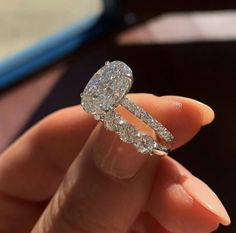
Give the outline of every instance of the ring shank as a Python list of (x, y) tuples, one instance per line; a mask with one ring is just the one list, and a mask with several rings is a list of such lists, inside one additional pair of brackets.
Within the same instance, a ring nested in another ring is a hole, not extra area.
[(158, 121), (154, 118), (148, 113), (143, 109), (126, 97), (125, 97), (121, 100), (120, 105), (121, 105), (134, 115), (145, 123), (155, 131), (157, 135), (168, 143), (170, 143), (174, 138), (174, 136)]
[(156, 154), (162, 156), (168, 153), (170, 151), (169, 150), (166, 146), (161, 144), (157, 142), (149, 135), (139, 130), (133, 125), (125, 120), (119, 113), (114, 111), (115, 110), (110, 110), (110, 111), (106, 113), (104, 117), (100, 119), (104, 124), (105, 128), (118, 134), (121, 140), (127, 143), (130, 143), (134, 145), (140, 153), (147, 154)]

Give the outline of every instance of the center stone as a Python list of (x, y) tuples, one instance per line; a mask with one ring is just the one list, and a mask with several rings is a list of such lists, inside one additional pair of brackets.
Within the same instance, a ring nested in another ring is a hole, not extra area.
[(98, 70), (90, 80), (86, 86), (81, 96), (82, 97), (81, 102), (82, 107), (89, 113), (97, 115), (102, 114), (118, 106), (120, 101), (129, 91), (131, 87), (133, 79), (132, 74), (132, 70), (124, 62), (118, 61), (111, 62), (106, 62), (105, 66)]

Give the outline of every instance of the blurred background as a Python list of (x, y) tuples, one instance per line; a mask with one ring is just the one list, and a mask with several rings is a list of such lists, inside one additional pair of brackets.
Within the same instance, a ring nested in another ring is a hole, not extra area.
[(108, 1), (92, 0), (69, 1), (59, 0), (51, 2), (45, 1), (13, 0), (8, 2), (0, 0), (0, 144), (0, 151), (4, 150), (11, 142), (39, 120), (55, 110), (80, 103), (79, 95), (92, 75), (103, 65), (106, 60), (121, 60), (125, 62), (133, 69), (135, 80), (132, 91), (137, 92), (149, 92), (158, 95), (164, 95), (168, 94), (192, 97), (208, 104), (215, 110), (216, 118), (213, 124), (204, 128), (190, 143), (174, 152), (172, 156), (183, 164), (191, 171), (207, 183), (218, 195), (226, 207), (231, 217), (232, 223), (230, 227), (220, 227), (217, 232), (222, 233), (226, 232), (231, 233), (236, 233), (236, 189), (235, 185), (236, 173), (236, 146), (235, 139), (236, 123), (236, 93), (235, 89), (236, 81), (236, 1), (183, 1), (170, 1), (112, 0)]

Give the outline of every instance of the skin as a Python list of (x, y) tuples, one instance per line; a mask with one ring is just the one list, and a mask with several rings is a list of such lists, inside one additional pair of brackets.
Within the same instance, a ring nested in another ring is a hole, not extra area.
[[(0, 232), (7, 233), (24, 233), (28, 232), (39, 233), (72, 233), (76, 232), (85, 233), (202, 233), (212, 232), (221, 223), (228, 226), (230, 220), (223, 206), (213, 192), (204, 184), (177, 162), (168, 156), (161, 158), (157, 156), (142, 156), (135, 151), (133, 147), (117, 139), (113, 133), (107, 131), (90, 116), (79, 105), (58, 111), (47, 117), (34, 126), (3, 152), (0, 159)], [(136, 94), (129, 97), (159, 120), (174, 134), (175, 138), (171, 146), (173, 150), (185, 144), (199, 131), (202, 126), (210, 123), (214, 117), (213, 111), (207, 106), (191, 99), (174, 96), (157, 97), (149, 94)], [(112, 140), (115, 148), (120, 148), (122, 152), (116, 157), (117, 150), (111, 150), (109, 158), (116, 158), (114, 166), (110, 167), (110, 161), (101, 163)], [(119, 158), (126, 162), (120, 162)]]

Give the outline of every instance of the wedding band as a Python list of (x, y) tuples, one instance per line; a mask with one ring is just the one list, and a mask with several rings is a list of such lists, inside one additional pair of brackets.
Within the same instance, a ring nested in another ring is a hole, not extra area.
[[(111, 62), (106, 62), (104, 66), (97, 71), (90, 80), (81, 94), (81, 104), (84, 110), (92, 115), (97, 120), (103, 122), (105, 128), (118, 134), (121, 140), (127, 143), (130, 143), (134, 145), (141, 154), (150, 154), (165, 155), (170, 151), (169, 144), (174, 138), (172, 134), (167, 129), (167, 128), (140, 107), (127, 98), (126, 95), (130, 90), (133, 82), (133, 76), (132, 71), (128, 65), (120, 61), (115, 61)], [(139, 130), (135, 126), (128, 122), (117, 112), (114, 110), (120, 105), (121, 105), (154, 130), (159, 140), (154, 140), (151, 136), (144, 132)]]

